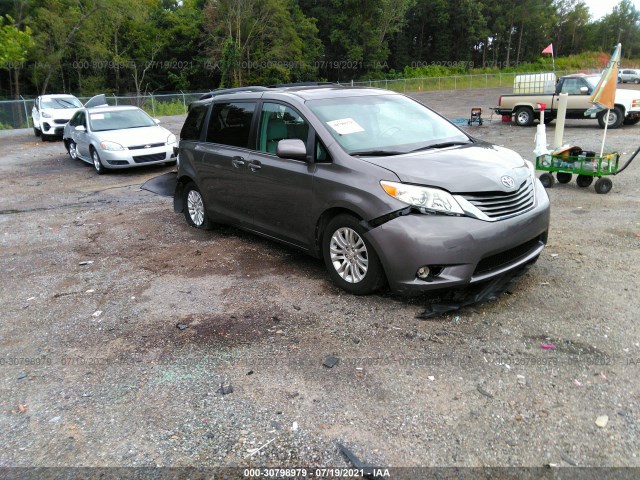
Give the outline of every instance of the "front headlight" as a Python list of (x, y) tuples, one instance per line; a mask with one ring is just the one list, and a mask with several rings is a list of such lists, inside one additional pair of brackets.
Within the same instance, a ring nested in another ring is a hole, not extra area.
[(46, 118), (52, 118), (52, 114), (49, 113), (45, 111), (42, 111), (41, 113), (41, 117)]
[(177, 143), (177, 139), (175, 135), (174, 134), (170, 134), (167, 138), (167, 145), (169, 145)]
[(108, 141), (104, 141), (100, 143), (100, 145), (101, 149), (105, 151), (120, 151), (125, 150), (123, 146), (115, 142)]
[(443, 190), (433, 188), (410, 185), (395, 182), (385, 181), (381, 181), (380, 184), (387, 194), (405, 203), (417, 208), (424, 213), (430, 213), (434, 212), (438, 213), (462, 215), (464, 214), (463, 210), (451, 194)]
[(531, 174), (532, 178), (535, 178), (536, 176), (536, 172), (534, 164), (530, 161), (528, 160), (524, 160), (525, 163), (529, 169)]

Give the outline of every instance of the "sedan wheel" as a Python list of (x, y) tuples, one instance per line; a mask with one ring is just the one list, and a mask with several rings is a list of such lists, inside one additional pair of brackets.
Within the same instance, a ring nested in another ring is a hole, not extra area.
[(95, 170), (97, 174), (101, 175), (105, 173), (106, 169), (102, 164), (98, 154), (96, 150), (94, 149), (91, 154), (94, 167)]
[(75, 160), (78, 158), (77, 147), (75, 143), (76, 142), (70, 141), (68, 145), (68, 152), (71, 159)]
[(323, 243), (323, 252), (326, 266), (334, 283), (348, 292), (360, 295), (372, 293), (380, 288), (384, 283), (384, 274), (378, 257), (372, 246), (365, 240), (364, 235), (365, 231), (356, 218), (346, 215), (340, 215), (332, 220), (326, 228)]
[(191, 225), (197, 228), (206, 230), (211, 228), (212, 225), (207, 214), (204, 200), (200, 191), (193, 183), (190, 183), (184, 187), (184, 212), (187, 222)]

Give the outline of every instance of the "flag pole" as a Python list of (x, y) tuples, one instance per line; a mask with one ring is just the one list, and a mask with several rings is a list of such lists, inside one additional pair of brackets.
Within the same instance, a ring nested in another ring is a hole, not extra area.
[(555, 61), (553, 49), (552, 50), (552, 60), (553, 70), (555, 74)]
[(605, 122), (602, 145), (601, 144), (600, 158), (602, 158), (604, 149), (607, 131), (609, 120), (610, 109), (607, 109), (606, 115), (604, 116)]

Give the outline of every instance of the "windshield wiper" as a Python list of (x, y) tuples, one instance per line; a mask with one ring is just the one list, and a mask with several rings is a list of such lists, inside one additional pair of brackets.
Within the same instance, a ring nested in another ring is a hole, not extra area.
[(387, 150), (366, 150), (362, 151), (350, 152), (350, 156), (389, 156), (402, 155), (408, 152), (391, 151)]
[(474, 142), (469, 141), (465, 142), (455, 141), (451, 141), (449, 142), (445, 142), (432, 144), (413, 150), (409, 153), (426, 150), (433, 149), (445, 148), (448, 147), (462, 145), (467, 145)]

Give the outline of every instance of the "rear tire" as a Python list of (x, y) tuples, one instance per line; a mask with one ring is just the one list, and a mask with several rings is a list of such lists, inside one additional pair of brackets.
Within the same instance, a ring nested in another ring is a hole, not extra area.
[(378, 290), (385, 284), (386, 280), (379, 258), (373, 247), (365, 238), (366, 231), (360, 224), (357, 218), (350, 215), (343, 214), (335, 217), (328, 224), (323, 234), (322, 247), (324, 261), (330, 277), (334, 284), (346, 291), (356, 295), (365, 295), (370, 294)]
[(68, 143), (67, 148), (69, 155), (72, 160), (76, 160), (78, 159), (77, 146), (73, 140), (70, 140)]
[(610, 192), (612, 188), (612, 181), (608, 178), (604, 177), (600, 177), (596, 182), (594, 187), (596, 192), (599, 194), (606, 194)]
[(183, 211), (188, 224), (198, 229), (208, 230), (212, 228), (212, 223), (207, 212), (204, 199), (199, 189), (194, 183), (191, 182), (184, 186), (183, 195)]
[(556, 176), (557, 177), (557, 181), (562, 184), (566, 184), (570, 182), (572, 178), (572, 174), (565, 172), (558, 172)]
[(625, 118), (623, 122), (624, 125), (636, 125), (639, 121), (640, 123), (640, 117), (635, 117), (637, 118)]
[(534, 119), (534, 115), (533, 110), (529, 107), (520, 107), (516, 109), (514, 116), (514, 121), (516, 125), (521, 126), (529, 126), (533, 124)]

